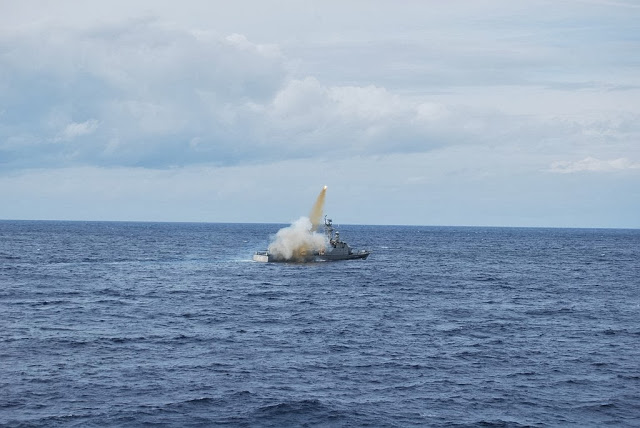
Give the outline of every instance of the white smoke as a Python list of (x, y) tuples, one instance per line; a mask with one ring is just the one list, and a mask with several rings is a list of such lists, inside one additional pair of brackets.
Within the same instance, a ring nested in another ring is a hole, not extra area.
[(290, 226), (280, 229), (274, 237), (268, 248), (269, 252), (275, 259), (285, 261), (294, 261), (299, 262), (311, 260), (313, 257), (313, 252), (322, 250), (328, 245), (328, 240), (325, 235), (312, 231), (312, 224), (309, 218), (305, 217), (301, 217)]

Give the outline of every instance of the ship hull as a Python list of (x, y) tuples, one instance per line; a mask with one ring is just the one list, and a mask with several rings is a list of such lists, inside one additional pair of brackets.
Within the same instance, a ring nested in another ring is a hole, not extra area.
[(356, 259), (365, 259), (369, 256), (370, 252), (357, 252), (359, 253), (343, 254), (334, 255), (330, 254), (325, 254), (321, 255), (321, 254), (316, 255), (316, 260), (327, 261), (353, 260)]
[[(322, 254), (315, 254), (312, 258), (307, 260), (307, 262), (330, 261), (352, 260), (359, 259), (365, 259), (369, 256), (370, 252), (366, 251), (356, 252), (358, 253), (344, 254), (332, 254), (328, 253)], [(287, 260), (277, 259), (270, 254), (266, 251), (261, 251), (253, 255), (253, 261), (257, 262), (266, 263), (283, 262), (287, 262)]]
[(259, 262), (263, 262), (265, 263), (275, 261), (267, 254), (263, 254), (257, 253), (253, 255), (253, 261)]

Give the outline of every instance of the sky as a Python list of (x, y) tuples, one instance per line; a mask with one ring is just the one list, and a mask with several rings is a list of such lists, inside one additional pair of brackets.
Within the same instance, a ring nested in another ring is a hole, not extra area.
[(640, 2), (629, 0), (332, 1), (142, 1), (0, 1), (0, 219), (17, 219), (288, 223), (307, 213), (324, 185), (328, 186), (325, 211), (338, 224), (366, 224), (640, 228)]

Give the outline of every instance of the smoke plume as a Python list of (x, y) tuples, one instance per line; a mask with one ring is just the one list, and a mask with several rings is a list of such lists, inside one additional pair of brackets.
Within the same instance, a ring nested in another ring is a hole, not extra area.
[(282, 261), (286, 261), (303, 262), (312, 260), (314, 256), (314, 251), (321, 251), (327, 244), (327, 238), (322, 234), (312, 231), (312, 224), (309, 218), (305, 217), (301, 217), (290, 226), (283, 228), (278, 231), (268, 249), (269, 253), (277, 260)]
[(323, 209), (327, 187), (326, 185), (325, 185), (318, 196), (316, 201), (312, 208), (309, 217), (312, 226), (311, 230), (315, 232), (318, 228), (321, 218), (322, 220)]
[(269, 253), (277, 260), (284, 261), (305, 262), (313, 259), (315, 251), (319, 251), (324, 249), (328, 243), (328, 239), (322, 234), (316, 232), (323, 214), (323, 208), (327, 186), (324, 186), (312, 208), (309, 218), (302, 217), (289, 226), (281, 229), (277, 232), (268, 248)]

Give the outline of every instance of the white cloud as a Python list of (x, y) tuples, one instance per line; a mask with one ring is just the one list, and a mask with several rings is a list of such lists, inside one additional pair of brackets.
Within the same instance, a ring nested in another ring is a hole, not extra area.
[(339, 115), (372, 122), (393, 117), (399, 118), (411, 114), (415, 114), (415, 107), (411, 103), (397, 95), (390, 92), (384, 88), (373, 86), (360, 87), (354, 86), (344, 86), (340, 87), (332, 87), (329, 92), (330, 99), (335, 103), (336, 113)]
[(327, 89), (321, 85), (319, 81), (312, 77), (308, 77), (302, 80), (295, 79), (288, 82), (275, 96), (271, 104), (271, 114), (284, 120), (289, 120), (295, 117), (300, 117), (312, 115), (317, 116), (325, 112), (327, 100)]
[(606, 172), (619, 171), (633, 169), (640, 169), (640, 163), (633, 162), (626, 158), (621, 158), (609, 160), (603, 160), (592, 157), (587, 157), (578, 161), (556, 161), (552, 163), (549, 170), (552, 172), (566, 174), (582, 172)]
[(60, 139), (68, 141), (81, 136), (89, 135), (95, 132), (98, 127), (99, 123), (96, 119), (91, 119), (81, 123), (75, 122), (69, 123), (64, 129), (61, 134)]
[(231, 44), (241, 49), (250, 51), (255, 52), (261, 55), (266, 57), (277, 58), (279, 59), (283, 57), (281, 52), (277, 45), (271, 44), (258, 44), (250, 42), (245, 35), (236, 33), (235, 33), (225, 37), (225, 40)]

